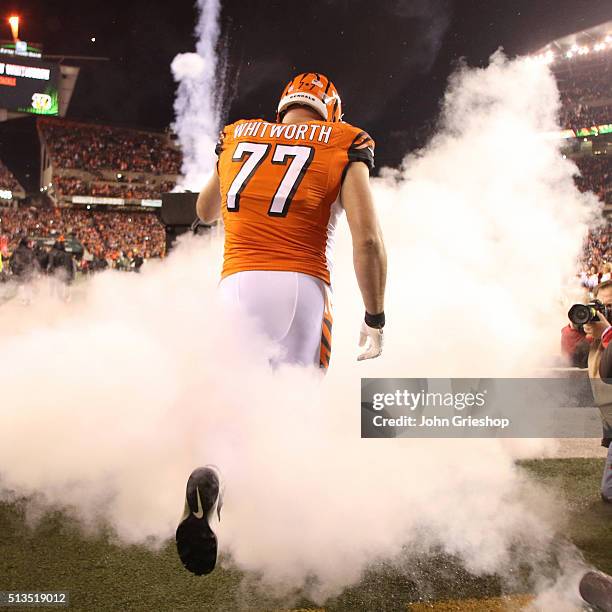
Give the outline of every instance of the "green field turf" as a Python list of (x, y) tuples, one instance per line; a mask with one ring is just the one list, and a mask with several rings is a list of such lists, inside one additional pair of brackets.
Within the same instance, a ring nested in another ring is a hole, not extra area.
[[(233, 571), (218, 569), (208, 577), (197, 578), (184, 571), (178, 562), (172, 541), (157, 553), (140, 546), (119, 547), (108, 534), (85, 538), (73, 522), (57, 511), (49, 513), (31, 530), (25, 523), (24, 501), (0, 504), (0, 590), (66, 590), (70, 592), (71, 610), (93, 612), (110, 610), (167, 611), (181, 610), (227, 612), (251, 610), (321, 609), (298, 594), (291, 602), (267, 599), (256, 588), (256, 579)], [(421, 607), (410, 609), (423, 610), (423, 602), (472, 598), (495, 597), (501, 593), (501, 581), (495, 577), (477, 578), (469, 575), (450, 559), (442, 557), (429, 557), (412, 566), (410, 576), (385, 566), (373, 567), (361, 583), (325, 605), (325, 610), (332, 612), (393, 612), (406, 609), (410, 602), (421, 603)], [(571, 514), (566, 535), (582, 550), (587, 561), (612, 574), (612, 507), (599, 501), (598, 495), (603, 459), (554, 459), (524, 462), (522, 468), (565, 495)], [(465, 609), (476, 609), (466, 602)]]
[(604, 463), (604, 459), (546, 459), (548, 460), (530, 461), (523, 464), (528, 471), (541, 480), (557, 489), (562, 490), (569, 506), (570, 516), (567, 535), (583, 553), (586, 561), (612, 576), (612, 504), (604, 504), (600, 499), (600, 485)]

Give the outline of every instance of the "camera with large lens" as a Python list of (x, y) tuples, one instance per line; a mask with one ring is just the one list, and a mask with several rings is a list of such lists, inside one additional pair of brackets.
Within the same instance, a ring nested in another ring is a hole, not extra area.
[(586, 304), (575, 304), (568, 310), (568, 318), (574, 325), (579, 326), (593, 322), (599, 321), (598, 312), (602, 313), (607, 320), (610, 321), (612, 316), (612, 309), (606, 306), (599, 300), (594, 300)]

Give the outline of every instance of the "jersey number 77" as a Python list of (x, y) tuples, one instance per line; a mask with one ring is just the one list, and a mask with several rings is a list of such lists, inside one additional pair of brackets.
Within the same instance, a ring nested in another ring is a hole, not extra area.
[[(267, 215), (283, 217), (287, 215), (292, 200), (314, 156), (314, 148), (309, 146), (276, 144), (272, 156), (271, 164), (287, 165), (287, 159), (291, 160), (271, 201)], [(267, 156), (271, 147), (270, 143), (239, 142), (232, 155), (232, 162), (242, 162), (242, 166), (232, 182), (227, 193), (227, 212), (239, 212), (240, 196)]]

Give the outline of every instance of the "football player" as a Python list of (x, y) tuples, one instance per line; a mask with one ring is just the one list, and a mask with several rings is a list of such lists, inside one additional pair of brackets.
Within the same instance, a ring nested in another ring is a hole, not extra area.
[[(242, 305), (261, 327), (265, 334), (283, 348), (279, 362), (328, 367), (331, 354), (332, 309), (330, 288), (334, 234), (340, 215), (345, 210), (352, 237), (354, 268), (366, 311), (361, 325), (359, 345), (363, 348), (358, 360), (378, 357), (383, 349), (384, 301), (386, 274), (386, 254), (369, 184), (369, 172), (374, 166), (374, 141), (366, 132), (342, 121), (342, 104), (334, 84), (321, 73), (303, 73), (290, 80), (280, 97), (275, 124), (259, 119), (241, 120), (225, 127), (216, 149), (218, 157), (217, 168), (197, 199), (197, 215), (206, 224), (222, 216), (225, 229), (224, 260), (219, 288), (224, 299)], [(207, 574), (215, 567), (217, 544), (211, 522), (219, 513), (223, 491), (219, 471), (211, 465), (195, 470), (188, 480), (185, 513), (176, 534), (178, 552), (184, 565), (195, 574)]]

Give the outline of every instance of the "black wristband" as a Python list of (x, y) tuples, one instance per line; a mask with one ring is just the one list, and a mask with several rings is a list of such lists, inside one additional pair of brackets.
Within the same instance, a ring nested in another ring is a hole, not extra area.
[(371, 314), (366, 311), (364, 319), (366, 324), (370, 327), (380, 329), (384, 328), (385, 322), (385, 315), (384, 311), (380, 313), (376, 314)]

